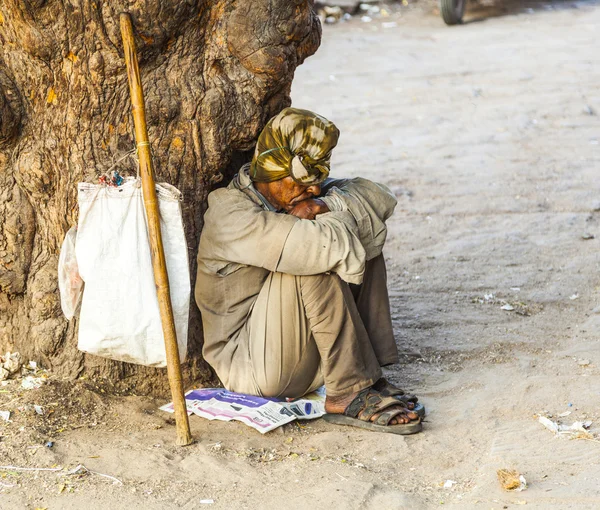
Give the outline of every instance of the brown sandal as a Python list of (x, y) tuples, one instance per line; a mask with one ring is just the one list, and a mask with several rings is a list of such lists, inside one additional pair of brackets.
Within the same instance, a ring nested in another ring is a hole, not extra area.
[[(380, 432), (407, 435), (418, 433), (422, 430), (422, 425), (420, 417), (416, 420), (403, 424), (389, 425), (390, 421), (398, 415), (405, 413), (410, 410), (403, 408), (397, 408), (403, 404), (393, 397), (385, 396), (380, 392), (372, 388), (366, 388), (358, 393), (354, 400), (348, 405), (343, 414), (326, 414), (322, 417), (327, 422), (340, 425), (346, 425)], [(371, 421), (371, 417), (381, 412), (374, 422)], [(389, 409), (393, 407), (397, 409)]]

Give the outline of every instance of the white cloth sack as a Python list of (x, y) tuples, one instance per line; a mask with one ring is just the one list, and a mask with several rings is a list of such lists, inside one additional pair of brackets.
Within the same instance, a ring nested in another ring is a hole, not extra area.
[[(147, 224), (140, 181), (130, 177), (119, 187), (82, 183), (78, 186), (79, 220), (76, 244), (76, 251), (79, 273), (85, 284), (80, 314), (78, 348), (82, 351), (116, 360), (157, 367), (166, 367), (166, 354), (149, 247)], [(181, 193), (174, 187), (164, 183), (156, 185), (160, 211), (162, 236), (170, 287), (170, 292), (181, 362), (186, 356), (190, 291), (189, 264), (180, 206)]]

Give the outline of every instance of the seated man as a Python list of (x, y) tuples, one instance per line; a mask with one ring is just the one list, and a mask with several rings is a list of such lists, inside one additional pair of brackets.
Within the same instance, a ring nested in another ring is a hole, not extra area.
[(387, 233), (385, 224), (397, 201), (387, 188), (363, 178), (328, 180), (330, 156), (340, 133), (333, 123), (311, 112), (287, 107), (269, 122), (260, 135), (252, 162), (242, 167), (228, 187), (214, 191), (209, 196), (199, 248), (195, 297), (202, 314), (205, 340), (203, 354), (228, 390), (267, 397), (297, 398), (325, 384), (327, 421), (407, 435), (421, 430), (422, 405), (382, 378), (381, 366), (398, 362), (398, 355), (392, 329), (382, 249)]

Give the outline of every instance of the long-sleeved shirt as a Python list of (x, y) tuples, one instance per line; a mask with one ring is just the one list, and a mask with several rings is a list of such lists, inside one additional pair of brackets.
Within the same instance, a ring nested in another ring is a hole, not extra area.
[(366, 261), (378, 256), (382, 250), (387, 234), (385, 222), (391, 215), (396, 204), (395, 196), (384, 186), (362, 178), (348, 179), (330, 179), (323, 184), (321, 199), (328, 205), (330, 212), (320, 215), (314, 220), (301, 219), (291, 215), (276, 212), (254, 188), (244, 166), (238, 175), (227, 188), (218, 189), (210, 194), (198, 251), (198, 269), (195, 292), (196, 301), (202, 313), (205, 340), (203, 354), (219, 375), (226, 373), (244, 332), (244, 326), (268, 273), (276, 271), (296, 275), (310, 275), (333, 272), (349, 283), (361, 283)]

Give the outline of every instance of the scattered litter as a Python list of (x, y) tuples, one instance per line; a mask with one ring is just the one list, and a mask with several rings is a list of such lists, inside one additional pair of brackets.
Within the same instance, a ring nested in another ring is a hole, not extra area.
[(516, 470), (499, 469), (497, 471), (497, 475), (502, 488), (508, 491), (521, 491), (527, 489), (527, 482), (523, 475), (519, 474)]
[(42, 406), (38, 405), (34, 405), (34, 409), (37, 414), (40, 415), (44, 415), (44, 410)]
[(590, 240), (595, 239), (595, 235), (594, 235), (590, 233), (585, 233), (582, 235), (582, 239), (585, 240)]
[(547, 429), (555, 433), (559, 433), (559, 428), (557, 423), (543, 416), (539, 416), (538, 421), (544, 425)]
[(445, 481), (443, 485), (443, 488), (452, 488), (457, 482), (453, 480), (449, 480), (449, 479)]
[(579, 366), (585, 367), (590, 365), (591, 363), (592, 362), (588, 359), (582, 359), (577, 362)]
[(588, 431), (593, 422), (589, 420), (584, 422), (577, 421), (570, 425), (560, 424), (551, 420), (544, 416), (539, 416), (538, 421), (544, 425), (547, 429), (551, 431), (556, 435), (574, 436), (576, 438), (580, 437), (583, 438), (594, 438)]
[(596, 113), (594, 109), (589, 105), (586, 105), (584, 108), (584, 112), (589, 115), (591, 116), (596, 115)]
[(502, 310), (509, 311), (513, 311), (514, 309), (515, 308), (511, 305), (507, 303), (501, 307)]
[(28, 363), (28, 368), (31, 370), (35, 371), (38, 369), (37, 362), (30, 360)]
[(579, 298), (579, 297), (578, 293), (576, 293), (572, 295), (568, 298), (571, 300), (575, 300)]
[(214, 500), (212, 499), (203, 499), (198, 502), (201, 504), (213, 504), (214, 502)]
[(487, 302), (488, 301), (494, 298), (495, 297), (493, 293), (489, 293), (491, 294), (484, 294), (484, 298)]
[(372, 21), (372, 18), (366, 15), (361, 17), (361, 21), (365, 23), (368, 23)]
[(52, 448), (54, 446), (54, 442), (52, 441), (48, 441), (45, 443), (45, 447), (50, 448)]
[(9, 421), (11, 412), (9, 411), (0, 411), (0, 418), (7, 422)]
[(521, 290), (520, 287), (511, 287), (510, 290), (515, 292), (519, 292)]
[(74, 468), (66, 472), (63, 476), (79, 475), (94, 474), (94, 475), (110, 479), (113, 481), (113, 484), (123, 485), (123, 482), (115, 477), (105, 474), (90, 470), (83, 465), (79, 464)]
[(573, 412), (569, 411), (565, 411), (565, 412), (558, 414), (558, 417), (565, 417), (571, 414)]
[(10, 375), (8, 371), (2, 367), (0, 367), (0, 381), (4, 381), (4, 380), (8, 379), (9, 375)]
[(21, 385), (23, 389), (35, 389), (39, 388), (44, 384), (45, 380), (44, 378), (40, 377), (26, 376), (22, 381)]
[(383, 22), (381, 26), (385, 29), (392, 28), (394, 28), (398, 26), (397, 22)]

